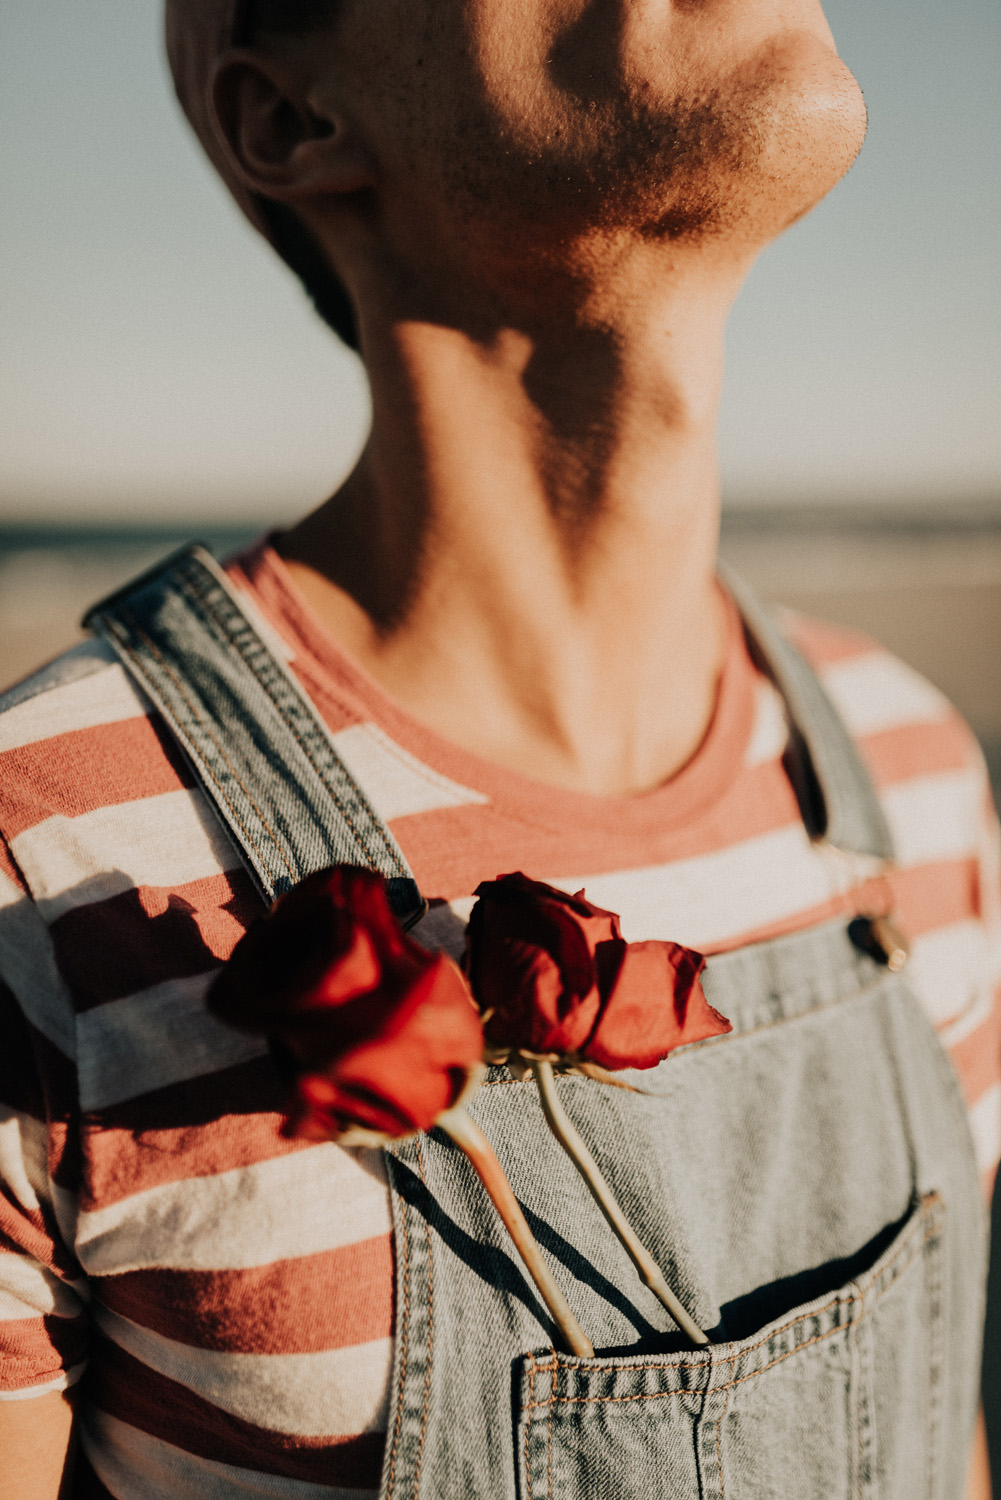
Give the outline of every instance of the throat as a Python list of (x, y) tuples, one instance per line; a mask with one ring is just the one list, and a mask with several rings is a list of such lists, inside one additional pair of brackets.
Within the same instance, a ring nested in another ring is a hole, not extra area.
[[(371, 439), (356, 470), (338, 494), (278, 542), (293, 585), (326, 633), (403, 711), (442, 738), (486, 760), (544, 783), (601, 795), (628, 795), (661, 784), (692, 758), (711, 720), (723, 654), (724, 610), (714, 579), (719, 488), (713, 438), (720, 358), (709, 348), (684, 385), (666, 378), (653, 357), (626, 358), (626, 341), (604, 334), (542, 349), (512, 331), (484, 345), (435, 325), (397, 332), (389, 354), (371, 358), (374, 418)], [(579, 355), (575, 381), (568, 349)]]

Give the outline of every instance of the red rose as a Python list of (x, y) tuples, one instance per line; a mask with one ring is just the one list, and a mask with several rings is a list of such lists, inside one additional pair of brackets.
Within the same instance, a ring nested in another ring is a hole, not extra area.
[(209, 1010), (236, 1028), (268, 1035), (292, 1074), (295, 1094), (287, 1132), (314, 1139), (335, 1139), (353, 1127), (394, 1138), (430, 1128), (441, 1113), (454, 1106), (482, 1062), (482, 1027), (461, 973), (447, 957), (430, 953), (404, 934), (388, 906), (383, 878), (368, 870), (342, 864), (311, 875), (275, 903), (271, 912), (244, 935), (208, 993)]
[(572, 896), (518, 873), (480, 884), (468, 929), (468, 970), (473, 992), (482, 1013), (487, 1047), (495, 1055), (515, 1052), (588, 1061), (610, 1070), (653, 1067), (676, 1047), (730, 1031), (730, 1023), (708, 1004), (699, 979), (704, 957), (675, 943), (654, 941), (629, 944), (622, 938), (618, 917), (587, 902), (582, 891)]

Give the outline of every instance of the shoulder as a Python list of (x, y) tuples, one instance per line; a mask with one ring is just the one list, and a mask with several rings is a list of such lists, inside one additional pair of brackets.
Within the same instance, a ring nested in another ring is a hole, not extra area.
[(1001, 840), (985, 761), (972, 731), (944, 694), (908, 665), (863, 634), (788, 613), (782, 619), (787, 634), (813, 665), (860, 748), (886, 810), (898, 857), (888, 880), (897, 912), (911, 940), (908, 980), (948, 1050), (963, 1092), (985, 1185), (990, 1182), (1001, 1151)]
[(911, 934), (937, 932), (941, 957), (936, 980), (941, 996), (949, 993), (948, 973), (990, 974), (992, 985), (1001, 971), (1001, 867), (997, 816), (983, 753), (969, 726), (941, 691), (904, 662), (865, 635), (795, 615), (784, 616), (785, 631), (812, 664), (856, 743), (884, 808), (895, 846), (894, 885)]
[(148, 704), (107, 646), (97, 641), (82, 643), (0, 696), (0, 833), (9, 845), (17, 845), (25, 834), (54, 818), (72, 819), (176, 785), (179, 777), (171, 750)]
[(235, 850), (158, 715), (104, 644), (87, 642), (0, 697), (0, 974), (34, 1027), (87, 1067), (88, 1099), (103, 1099), (126, 1079), (146, 1081), (178, 1067), (175, 1045), (183, 1035), (196, 1058), (211, 1054), (217, 1037), (200, 1038), (201, 996), (209, 975), (228, 954), (260, 904)]
[(169, 886), (192, 870), (217, 873), (222, 862), (231, 863), (229, 846), (195, 787), (189, 770), (162, 721), (105, 644), (86, 641), (0, 697), (0, 846), (28, 892), (41, 904), (49, 924), (64, 912), (140, 885)]
[(145, 705), (107, 645), (99, 640), (87, 640), (66, 651), (32, 674), (0, 694), (0, 751), (15, 749), (64, 730), (74, 730), (112, 721), (123, 714), (132, 715), (145, 713)]
[(787, 634), (811, 662), (857, 745), (879, 795), (894, 842), (895, 860), (890, 878), (905, 929), (915, 938), (912, 977), (927, 977), (927, 1007), (939, 1022), (958, 1012), (957, 983), (971, 994), (994, 988), (1001, 974), (1001, 865), (997, 816), (984, 757), (970, 727), (941, 691), (904, 662), (864, 635), (797, 616), (785, 617)]
[(970, 727), (942, 691), (908, 664), (863, 633), (783, 610), (780, 619), (786, 634), (811, 664), (861, 751), (876, 786), (886, 799), (906, 783), (936, 782), (939, 796), (963, 802), (963, 820), (971, 834), (993, 816), (988, 778), (981, 749)]

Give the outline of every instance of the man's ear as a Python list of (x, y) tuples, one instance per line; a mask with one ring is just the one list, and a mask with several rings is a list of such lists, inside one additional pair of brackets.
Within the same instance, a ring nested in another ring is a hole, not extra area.
[(213, 83), (213, 102), (224, 146), (239, 180), (250, 190), (268, 198), (290, 203), (310, 197), (352, 192), (374, 183), (374, 164), (365, 149), (352, 139), (345, 122), (327, 103), (317, 105), (307, 94), (304, 84), (279, 62), (246, 49), (230, 52), (220, 64)]

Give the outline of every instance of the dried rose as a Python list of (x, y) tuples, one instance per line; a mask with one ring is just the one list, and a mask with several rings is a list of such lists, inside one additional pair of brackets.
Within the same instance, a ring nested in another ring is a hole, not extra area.
[(210, 1011), (238, 1029), (267, 1035), (286, 1064), (294, 1090), (287, 1133), (312, 1139), (335, 1139), (360, 1131), (392, 1139), (430, 1128), (443, 1112), (453, 1108), (480, 1072), (483, 1047), (482, 1026), (461, 973), (446, 956), (430, 953), (404, 934), (389, 907), (383, 877), (363, 868), (341, 865), (312, 874), (276, 902), (270, 913), (246, 933), (209, 990)]
[(469, 924), (467, 965), (472, 990), (482, 1013), (488, 1054), (498, 1058), (509, 1054), (585, 1061), (610, 1070), (653, 1067), (678, 1046), (729, 1032), (731, 1024), (708, 1004), (700, 982), (703, 956), (672, 942), (651, 941), (629, 944), (622, 937), (618, 916), (587, 902), (582, 891), (572, 896), (516, 872), (479, 885)]
[(493, 1202), (550, 1311), (567, 1352), (587, 1358), (594, 1352), (535, 1242), (522, 1211), (490, 1143), (461, 1105), (482, 1078), (483, 1035), (480, 1019), (461, 971), (447, 958), (427, 952), (402, 932), (388, 905), (383, 877), (364, 869), (341, 865), (313, 874), (276, 902), (270, 914), (247, 932), (209, 990), (209, 1009), (234, 1027), (268, 1035), (293, 1084), (294, 1101), (286, 1133), (310, 1139), (362, 1144), (400, 1137), (438, 1125), (464, 1153)]

